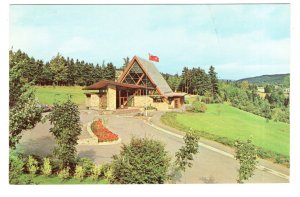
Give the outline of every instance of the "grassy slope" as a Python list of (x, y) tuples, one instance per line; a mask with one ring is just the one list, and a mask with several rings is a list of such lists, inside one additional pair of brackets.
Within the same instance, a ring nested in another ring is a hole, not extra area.
[(82, 93), (87, 92), (81, 89), (84, 87), (78, 86), (71, 87), (63, 86), (55, 86), (57, 87), (49, 86), (35, 86), (36, 90), (36, 95), (38, 98), (40, 103), (45, 104), (52, 104), (56, 101), (62, 101), (68, 98), (68, 95), (71, 95), (74, 102), (79, 105), (84, 105), (85, 99), (85, 95)]
[(289, 140), (290, 136), (289, 131), (289, 124), (271, 121), (266, 122), (265, 118), (249, 113), (227, 105), (210, 104), (206, 113), (179, 113), (175, 116), (176, 122), (171, 123), (167, 121), (162, 120), (169, 125), (174, 126), (182, 130), (188, 128), (192, 128), (196, 130), (207, 132), (214, 135), (227, 138), (231, 140), (234, 140), (238, 138), (244, 140), (253, 135), (253, 143), (258, 146), (266, 150), (272, 151), (289, 157)]

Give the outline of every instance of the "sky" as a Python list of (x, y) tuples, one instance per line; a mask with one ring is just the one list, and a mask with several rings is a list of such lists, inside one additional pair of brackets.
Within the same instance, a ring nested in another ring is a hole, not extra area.
[(173, 74), (181, 74), (183, 67), (201, 67), (207, 71), (210, 65), (214, 66), (220, 79), (237, 79), (268, 74), (290, 73), (290, 4), (249, 4), (237, 5), (10, 5), (10, 17), (9, 22), (10, 46), (15, 51), (20, 49), (35, 58), (49, 61), (58, 53), (71, 58), (93, 63), (111, 62), (117, 67), (122, 66), (124, 57), (130, 56), (130, 60), (134, 55), (147, 59), (149, 53), (156, 55), (160, 58), (160, 62), (155, 64), (161, 72)]

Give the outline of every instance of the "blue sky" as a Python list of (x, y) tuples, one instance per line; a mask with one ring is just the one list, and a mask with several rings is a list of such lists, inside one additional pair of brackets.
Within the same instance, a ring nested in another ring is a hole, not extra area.
[(123, 63), (123, 58), (127, 56), (131, 58), (136, 55), (147, 59), (149, 52), (160, 57), (160, 61), (156, 65), (160, 71), (173, 74), (181, 72), (184, 66), (192, 67), (199, 66), (207, 70), (210, 65), (214, 65), (219, 77), (225, 79), (237, 79), (265, 74), (290, 73), (290, 8), (288, 4), (251, 4), (247, 5), (10, 5), (10, 44), (14, 50), (21, 49), (36, 58), (48, 61), (59, 52), (63, 55), (93, 63), (111, 62), (119, 68)]

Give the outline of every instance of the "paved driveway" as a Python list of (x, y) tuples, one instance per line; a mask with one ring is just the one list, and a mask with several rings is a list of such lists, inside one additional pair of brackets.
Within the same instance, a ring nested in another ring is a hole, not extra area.
[[(204, 147), (200, 147), (199, 152), (196, 156), (192, 168), (188, 168), (181, 178), (180, 183), (236, 183), (238, 164), (236, 160), (228, 157)], [(162, 141), (166, 146), (167, 151), (174, 157), (174, 153), (183, 145), (183, 140), (177, 137), (161, 131), (145, 123), (145, 119), (114, 115), (106, 115), (105, 118), (107, 121), (108, 128), (121, 137), (123, 143), (128, 144), (132, 136), (143, 137), (150, 137)], [(49, 132), (50, 125), (48, 121), (44, 124), (39, 124), (31, 131), (24, 132), (24, 134), (19, 147), (26, 153), (44, 155), (51, 154), (55, 143), (53, 138)], [(79, 156), (89, 157), (97, 163), (110, 162), (112, 154), (118, 154), (122, 144), (116, 144), (114, 145), (78, 145), (77, 149)], [(257, 183), (286, 183), (288, 180), (262, 170), (256, 170), (255, 174), (248, 182)], [(100, 116), (94, 111), (81, 111), (81, 120), (83, 124), (91, 121)], [(86, 131), (83, 131), (83, 136), (87, 136)]]

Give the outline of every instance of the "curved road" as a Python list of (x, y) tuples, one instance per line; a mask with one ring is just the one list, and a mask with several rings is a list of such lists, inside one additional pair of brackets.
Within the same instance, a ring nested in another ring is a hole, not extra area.
[[(200, 145), (199, 152), (194, 159), (192, 168), (188, 168), (177, 183), (236, 183), (238, 163), (235, 159), (227, 155), (214, 150), (214, 147), (223, 152), (231, 154), (232, 150), (214, 142), (204, 141), (203, 146)], [(141, 118), (117, 115), (107, 115), (102, 117), (106, 118), (106, 123), (108, 128), (121, 137), (122, 143), (128, 144), (132, 136), (143, 137), (150, 137), (162, 141), (165, 145), (167, 150), (173, 158), (176, 151), (184, 144), (182, 139), (175, 134), (175, 135), (168, 133), (166, 128), (160, 130), (159, 124), (154, 125)], [(43, 124), (39, 123), (32, 131), (25, 131), (20, 144), (17, 148), (28, 154), (37, 154), (43, 156), (51, 153), (55, 144), (54, 139), (49, 132), (50, 124), (47, 122)], [(91, 158), (93, 160), (97, 163), (110, 162), (113, 154), (118, 154), (122, 144), (106, 145), (79, 145), (77, 147), (78, 155)], [(254, 176), (247, 182), (254, 183), (288, 183), (289, 180), (270, 172), (265, 169), (257, 169)], [(94, 111), (83, 110), (81, 113), (81, 122), (85, 124), (100, 116)], [(288, 175), (289, 169), (262, 160), (261, 162), (276, 172), (279, 172)], [(80, 138), (88, 138), (90, 134), (84, 129)]]

